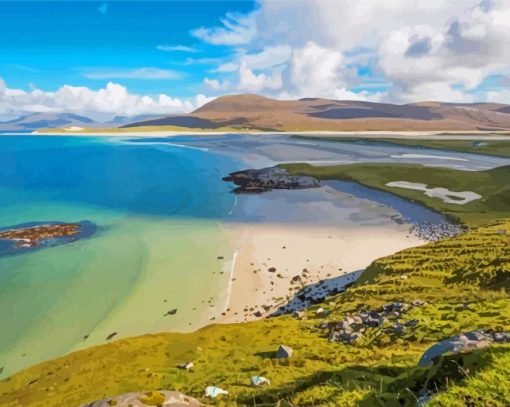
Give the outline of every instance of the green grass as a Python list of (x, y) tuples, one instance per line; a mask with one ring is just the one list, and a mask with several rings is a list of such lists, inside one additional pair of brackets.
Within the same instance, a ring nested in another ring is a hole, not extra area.
[[(339, 180), (354, 181), (369, 187), (389, 192), (402, 197), (422, 204), (444, 214), (469, 227), (477, 227), (491, 222), (497, 219), (510, 217), (510, 166), (501, 167), (485, 171), (464, 171), (452, 169), (427, 167), (410, 164), (362, 164), (326, 166), (312, 166), (308, 164), (286, 164), (280, 166), (287, 169), (293, 175), (310, 175), (322, 180)], [(426, 184), (430, 187), (444, 187), (453, 191), (472, 191), (478, 193), (482, 198), (463, 205), (443, 203), (441, 199), (428, 197), (421, 191), (386, 186), (385, 184), (392, 181), (404, 181), (422, 183)]]
[[(414, 406), (417, 392), (424, 387), (439, 391), (439, 396), (430, 403), (437, 406), (503, 406), (510, 390), (510, 345), (499, 345), (469, 354), (446, 356), (429, 368), (417, 367), (417, 362), (425, 349), (435, 342), (455, 334), (481, 328), (503, 331), (510, 331), (510, 301), (508, 287), (493, 283), (510, 280), (510, 220), (477, 229), (455, 238), (405, 250), (374, 262), (346, 292), (327, 299), (322, 306), (331, 312), (325, 317), (317, 317), (314, 311), (319, 304), (306, 311), (307, 320), (298, 320), (288, 315), (244, 324), (214, 325), (190, 334), (165, 333), (124, 339), (72, 353), (61, 358), (36, 365), (0, 382), (0, 406), (54, 406), (73, 405), (131, 391), (173, 389), (200, 398), (206, 386), (213, 384), (230, 391), (229, 396), (215, 401), (202, 400), (220, 406), (275, 406), (278, 401), (288, 401), (300, 406)], [(371, 328), (357, 345), (329, 343), (324, 332), (316, 327), (320, 323), (358, 312), (360, 307), (374, 308), (391, 301), (410, 302), (415, 299), (426, 301), (426, 306), (412, 308), (402, 319), (418, 319), (418, 326), (401, 337), (395, 337), (381, 328)], [(281, 343), (294, 347), (294, 356), (289, 360), (276, 360), (272, 356)], [(271, 387), (256, 388), (249, 386), (249, 377), (260, 373), (271, 380)], [(175, 365), (192, 360), (196, 366), (190, 371), (178, 370)]]
[(484, 144), (477, 146), (473, 145), (474, 140), (454, 140), (420, 139), (386, 138), (376, 138), (334, 137), (294, 136), (297, 138), (304, 138), (314, 140), (334, 141), (350, 143), (357, 143), (361, 142), (368, 143), (382, 143), (394, 146), (407, 146), (428, 148), (482, 154), (504, 157), (510, 157), (510, 140), (489, 140), (485, 139), (479, 141)]

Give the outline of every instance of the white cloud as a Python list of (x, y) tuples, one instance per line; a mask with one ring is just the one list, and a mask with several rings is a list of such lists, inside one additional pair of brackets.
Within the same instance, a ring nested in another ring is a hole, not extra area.
[(354, 92), (349, 90), (345, 88), (339, 88), (334, 91), (334, 95), (335, 99), (341, 100), (358, 101), (362, 101), (379, 102), (384, 98), (384, 93), (380, 92), (371, 93), (365, 90), (358, 92)]
[(289, 66), (290, 75), (289, 76), (291, 90), (301, 97), (332, 96), (336, 87), (343, 85), (343, 80), (341, 73), (343, 59), (340, 52), (328, 49), (320, 46), (311, 41), (306, 43), (304, 47), (293, 50)]
[(195, 48), (191, 47), (182, 45), (159, 45), (155, 48), (158, 50), (166, 52), (180, 52), (195, 53), (199, 51)]
[(229, 85), (229, 81), (220, 81), (216, 79), (210, 79), (206, 77), (203, 82), (209, 89), (216, 91), (224, 90), (228, 89)]
[(195, 108), (198, 108), (211, 101), (217, 98), (215, 97), (210, 97), (202, 94), (198, 94), (195, 98)]
[(163, 94), (152, 96), (135, 94), (128, 92), (127, 88), (121, 85), (109, 82), (105, 87), (98, 90), (92, 90), (86, 87), (77, 87), (65, 85), (54, 92), (46, 92), (39, 89), (35, 89), (28, 92), (17, 89), (9, 89), (0, 78), (0, 118), (7, 119), (34, 112), (75, 112), (101, 120), (105, 120), (117, 115), (123, 115), (132, 116), (140, 114), (162, 114), (183, 113), (191, 111), (206, 100), (205, 95), (197, 95), (193, 101), (176, 98)]
[(182, 77), (182, 73), (176, 71), (151, 67), (140, 67), (142, 68), (128, 69), (109, 69), (87, 72), (83, 73), (83, 76), (90, 79), (97, 79), (101, 80), (106, 79), (128, 79), (151, 80), (174, 79), (178, 79)]
[(218, 65), (215, 69), (211, 70), (211, 72), (216, 73), (222, 73), (229, 72), (233, 72), (238, 70), (239, 66), (237, 63), (230, 62), (226, 62), (228, 63), (225, 63)]
[(282, 83), (281, 70), (273, 70), (269, 73), (256, 73), (249, 67), (247, 62), (242, 60), (239, 69), (239, 81), (238, 88), (243, 91), (252, 92), (260, 92), (266, 89), (275, 90), (282, 88)]
[(191, 34), (195, 37), (205, 42), (215, 45), (238, 45), (248, 43), (255, 35), (255, 23), (251, 17), (233, 13), (227, 13), (225, 17), (221, 19), (222, 26), (209, 28), (202, 27), (192, 31)]
[(506, 104), (510, 104), (510, 90), (506, 89), (501, 89), (503, 90), (495, 91), (488, 91), (486, 97), (488, 102), (501, 103)]
[[(419, 98), (449, 101), (472, 100), (474, 95), (483, 95), (484, 82), (490, 75), (510, 74), (510, 1), (504, 0), (371, 0), (347, 0), (337, 1), (315, 0), (302, 1), (288, 0), (259, 0), (255, 11), (244, 16), (227, 17), (219, 27), (200, 28), (198, 38), (212, 44), (232, 46), (233, 58), (215, 72), (228, 73), (231, 85), (241, 90), (259, 91), (268, 95), (315, 96), (333, 97), (343, 89), (359, 88), (361, 83), (372, 77), (393, 85), (384, 93), (367, 93), (365, 97), (396, 101), (408, 101)], [(362, 74), (357, 70), (361, 67), (369, 74)]]

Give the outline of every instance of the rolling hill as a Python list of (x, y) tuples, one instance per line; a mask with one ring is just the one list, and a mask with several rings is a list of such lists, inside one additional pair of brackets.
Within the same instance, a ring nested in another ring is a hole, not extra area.
[(451, 131), (455, 130), (466, 131), (501, 131), (510, 130), (510, 106), (501, 104), (491, 103), (458, 104), (434, 102), (424, 102), (401, 105), (355, 101), (344, 101), (316, 98), (308, 98), (296, 100), (277, 100), (251, 94), (221, 96), (189, 114), (179, 115), (171, 115), (155, 119), (136, 122), (123, 126), (124, 128), (146, 126), (176, 126), (193, 129), (210, 129), (231, 128), (276, 131), (310, 131), (314, 130), (351, 131), (376, 130), (409, 131)]

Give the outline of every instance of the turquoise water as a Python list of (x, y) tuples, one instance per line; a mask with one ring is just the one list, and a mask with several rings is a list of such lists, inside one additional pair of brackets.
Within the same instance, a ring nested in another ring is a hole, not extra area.
[[(0, 346), (0, 367), (4, 367), (4, 376), (19, 369), (78, 348), (104, 342), (107, 336), (116, 332), (118, 337), (165, 330), (190, 330), (202, 325), (223, 307), (221, 294), (229, 276), (220, 272), (227, 266), (231, 252), (228, 239), (220, 224), (235, 202), (228, 186), (220, 177), (241, 167), (241, 163), (196, 149), (156, 145), (135, 145), (107, 138), (79, 137), (31, 137), (1, 136), (0, 141), (0, 226), (45, 221), (77, 222), (87, 220), (98, 226), (95, 236), (68, 244), (17, 255), (0, 258), (0, 318), (2, 330)], [(173, 308), (179, 309), (175, 315), (165, 316)]]

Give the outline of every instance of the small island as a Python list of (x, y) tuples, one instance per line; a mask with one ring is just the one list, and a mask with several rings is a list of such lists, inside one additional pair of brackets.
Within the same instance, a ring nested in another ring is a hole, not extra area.
[(33, 249), (45, 247), (49, 247), (67, 243), (92, 235), (96, 231), (96, 226), (92, 223), (88, 221), (73, 223), (49, 222), (42, 223), (40, 222), (35, 222), (9, 227), (0, 231), (0, 256), (7, 254), (11, 254), (28, 249)]

